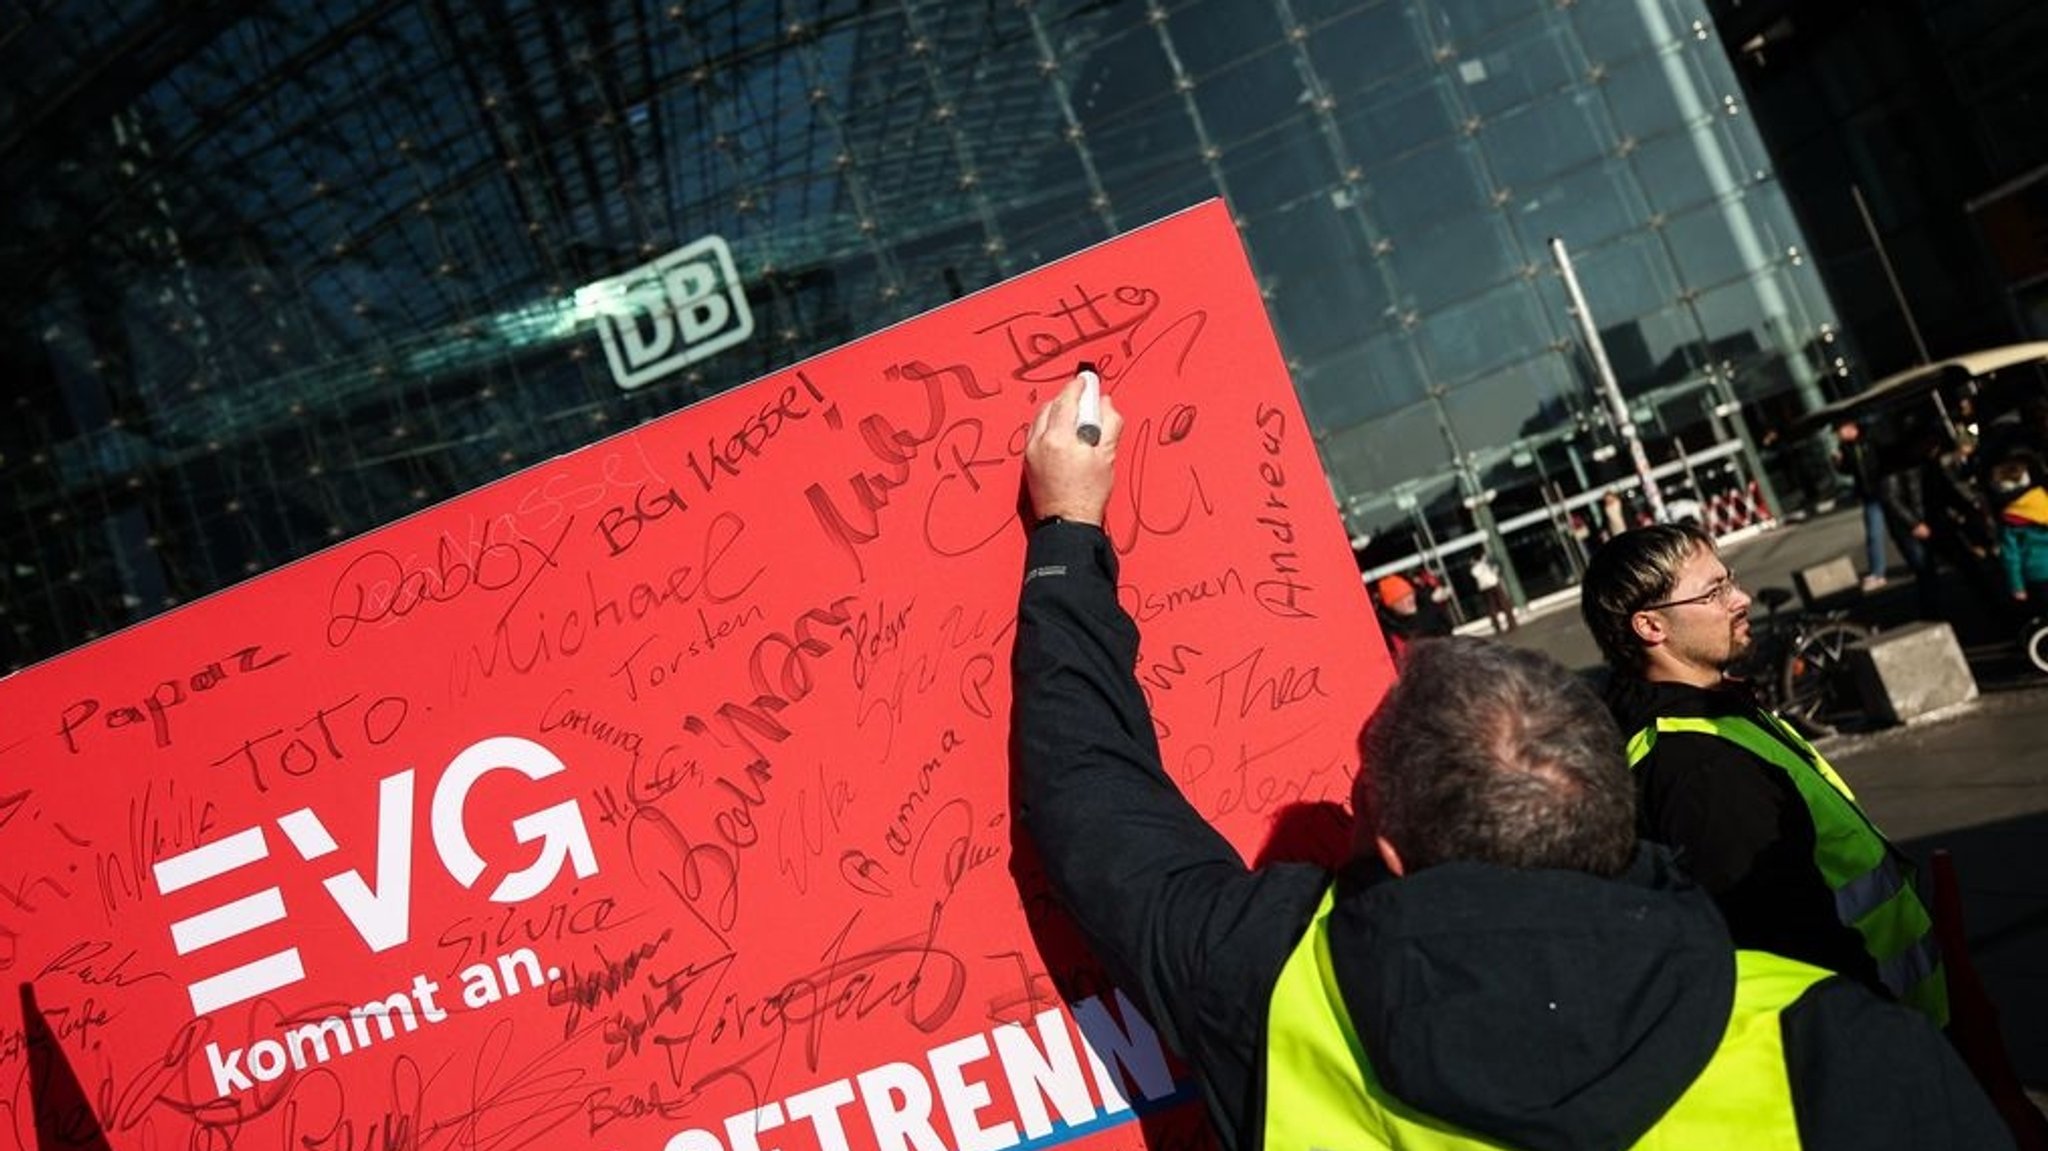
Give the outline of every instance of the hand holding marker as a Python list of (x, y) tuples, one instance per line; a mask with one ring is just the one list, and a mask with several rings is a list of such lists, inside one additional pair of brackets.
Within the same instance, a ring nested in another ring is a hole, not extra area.
[(1091, 362), (1083, 361), (1078, 366), (1078, 373), (1083, 385), (1077, 408), (1076, 438), (1091, 446), (1099, 444), (1102, 436), (1100, 379)]

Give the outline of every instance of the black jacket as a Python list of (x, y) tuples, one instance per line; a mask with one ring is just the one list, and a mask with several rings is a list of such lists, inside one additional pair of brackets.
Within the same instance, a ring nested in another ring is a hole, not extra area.
[(1880, 499), (1883, 471), (1877, 451), (1865, 440), (1859, 438), (1854, 442), (1842, 442), (1835, 463), (1837, 469), (1850, 479), (1854, 493), (1858, 499), (1866, 502)]
[(1899, 534), (1908, 534), (1915, 525), (1927, 524), (1933, 542), (1939, 546), (1988, 547), (1994, 535), (1989, 512), (1971, 481), (1959, 473), (1961, 465), (1951, 457), (1934, 455), (1912, 466), (1883, 477), (1883, 504), (1888, 522)]
[[(1692, 1080), (1720, 1040), (1732, 995), (1733, 953), (1713, 904), (1649, 847), (1622, 880), (1606, 881), (1578, 873), (1450, 864), (1396, 880), (1374, 863), (1360, 863), (1340, 877), (1331, 935), (1341, 992), (1377, 1070), (1397, 1096), (1438, 1117), (1522, 1148), (1628, 1147)], [(1057, 522), (1032, 533), (1014, 657), (1019, 814), (1058, 896), (1114, 976), (1193, 1067), (1225, 1149), (1258, 1149), (1263, 1135), (1265, 1018), (1274, 982), (1334, 877), (1315, 867), (1288, 863), (1253, 870), (1189, 805), (1163, 770), (1134, 666), (1139, 635), (1115, 600), (1114, 559), (1101, 532)], [(1825, 980), (1785, 1014), (1787, 1066), (1807, 1148), (1991, 1148), (2011, 1146), (1993, 1111), (1945, 1042), (1918, 1016), (1841, 979)]]
[[(1701, 733), (1661, 734), (1650, 754), (1634, 768), (1638, 792), (1638, 826), (1641, 837), (1673, 848), (1682, 867), (1715, 899), (1737, 946), (1769, 951), (1840, 972), (1881, 991), (1877, 970), (1857, 931), (1839, 921), (1832, 892), (1814, 862), (1816, 831), (1809, 811), (1787, 773), (1727, 740)], [(1617, 674), (1609, 684), (1607, 700), (1624, 738), (1632, 737), (1660, 717), (1747, 717), (1772, 730), (1749, 695), (1738, 687), (1710, 690), (1680, 684), (1650, 683)]]
[(1408, 647), (1422, 639), (1449, 636), (1454, 633), (1454, 626), (1441, 605), (1427, 598), (1426, 589), (1417, 589), (1417, 611), (1404, 615), (1381, 604), (1377, 609), (1377, 616), (1389, 653), (1398, 659)]

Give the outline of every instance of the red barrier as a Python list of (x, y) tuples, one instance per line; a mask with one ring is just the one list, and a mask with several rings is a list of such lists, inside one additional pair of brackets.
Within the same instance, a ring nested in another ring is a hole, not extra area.
[(1758, 480), (1752, 479), (1748, 485), (1747, 492), (1751, 522), (1761, 523), (1775, 519)]
[(2010, 1128), (2020, 1151), (2048, 1151), (2048, 1121), (2027, 1095), (2012, 1066), (1999, 1025), (1998, 1014), (1976, 970), (1968, 945), (1958, 880), (1952, 856), (1946, 849), (1935, 849), (1931, 858), (1934, 905), (1932, 911), (1947, 977), (1950, 1014), (1949, 1037)]

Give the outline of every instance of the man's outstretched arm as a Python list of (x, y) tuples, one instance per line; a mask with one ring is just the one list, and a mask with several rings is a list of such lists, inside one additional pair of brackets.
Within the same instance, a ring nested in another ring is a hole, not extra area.
[(1189, 805), (1163, 769), (1146, 701), (1133, 673), (1139, 634), (1116, 600), (1116, 559), (1100, 526), (1113, 480), (1113, 461), (1122, 419), (1105, 399), (1102, 440), (1090, 446), (1074, 435), (1074, 387), (1041, 410), (1026, 450), (1026, 476), (1035, 513), (1043, 518), (1031, 533), (1020, 605), (1014, 669), (1021, 821), (1039, 851), (1053, 890), (1121, 985), (1140, 996), (1146, 1013), (1185, 1051), (1173, 1013), (1189, 1008), (1185, 993), (1197, 976), (1205, 942), (1235, 919), (1251, 889), (1239, 854)]

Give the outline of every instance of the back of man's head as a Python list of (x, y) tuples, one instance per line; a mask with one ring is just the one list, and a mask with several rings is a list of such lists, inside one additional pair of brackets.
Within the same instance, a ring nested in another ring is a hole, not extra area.
[(1712, 536), (1692, 524), (1665, 524), (1640, 528), (1617, 535), (1593, 553), (1581, 587), (1581, 614), (1608, 664), (1621, 674), (1640, 675), (1647, 665), (1647, 651), (1634, 628), (1633, 617), (1640, 610), (1667, 597), (1676, 584), (1684, 565), (1700, 548), (1715, 549)]
[(1408, 873), (1446, 862), (1469, 861), (1515, 867), (1569, 869), (1610, 877), (1627, 867), (1635, 848), (1635, 794), (1614, 721), (1590, 687), (1546, 656), (1477, 638), (1425, 641), (1412, 648), (1396, 683), (1366, 728), (1360, 744), (1366, 765), (1354, 790), (1359, 847), (1369, 853), (1375, 833), (1393, 845)]

